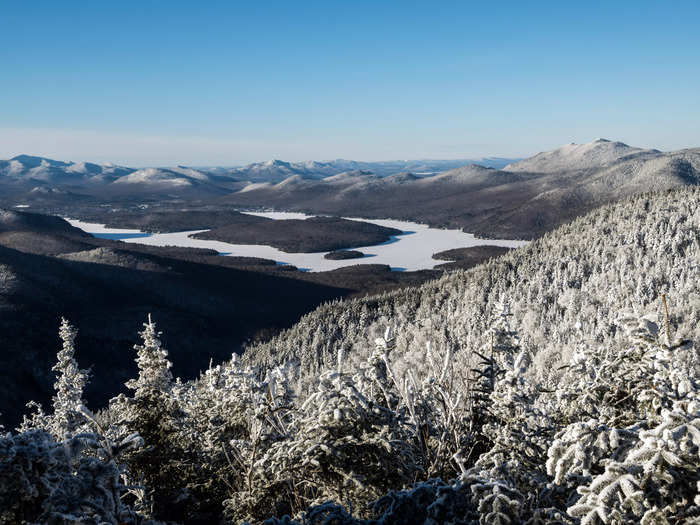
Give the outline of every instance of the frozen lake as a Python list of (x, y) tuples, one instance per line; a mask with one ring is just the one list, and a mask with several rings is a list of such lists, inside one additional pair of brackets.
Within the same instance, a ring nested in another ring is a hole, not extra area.
[[(214, 249), (222, 255), (256, 257), (274, 260), (279, 264), (290, 264), (307, 271), (325, 271), (358, 264), (385, 264), (398, 271), (407, 271), (430, 269), (445, 262), (431, 258), (434, 253), (450, 249), (483, 245), (490, 245), (516, 248), (527, 244), (527, 241), (504, 240), (482, 240), (462, 231), (432, 228), (426, 225), (410, 222), (387, 219), (382, 220), (351, 218), (351, 219), (399, 229), (404, 233), (380, 245), (352, 248), (364, 252), (365, 258), (345, 260), (328, 260), (324, 258), (326, 252), (314, 253), (287, 253), (270, 246), (233, 244), (213, 240), (193, 239), (190, 235), (205, 230), (152, 234), (134, 230), (114, 228), (107, 228), (103, 225), (67, 219), (73, 225), (97, 237), (115, 239), (130, 242), (159, 246), (172, 246)], [(305, 219), (311, 216), (300, 213), (283, 212), (251, 212), (251, 214), (276, 219)]]

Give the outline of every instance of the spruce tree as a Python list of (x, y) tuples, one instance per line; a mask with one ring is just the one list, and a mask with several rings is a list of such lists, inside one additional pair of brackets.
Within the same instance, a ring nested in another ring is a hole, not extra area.
[(135, 397), (141, 397), (151, 392), (168, 392), (171, 388), (173, 379), (170, 370), (172, 363), (167, 359), (168, 353), (162, 346), (160, 338), (161, 333), (156, 331), (156, 327), (149, 314), (147, 323), (144, 323), (144, 329), (140, 334), (144, 343), (133, 346), (137, 353), (136, 361), (139, 369), (139, 377), (126, 383), (127, 387), (135, 391)]
[(83, 390), (88, 380), (89, 372), (80, 369), (74, 357), (75, 351), (74, 342), (78, 332), (66, 319), (62, 317), (59, 333), (62, 343), (62, 347), (58, 354), (58, 362), (52, 369), (58, 376), (54, 384), (55, 394), (53, 398), (53, 414), (51, 420), (51, 431), (54, 436), (60, 439), (67, 435), (75, 433), (78, 428), (86, 423), (86, 418), (82, 413), (84, 409)]

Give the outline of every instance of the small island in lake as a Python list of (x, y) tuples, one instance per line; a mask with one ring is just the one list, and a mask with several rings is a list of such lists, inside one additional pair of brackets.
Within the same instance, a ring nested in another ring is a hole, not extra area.
[(401, 235), (403, 231), (366, 222), (333, 217), (313, 217), (306, 219), (293, 219), (275, 220), (263, 217), (248, 215), (244, 221), (195, 234), (191, 237), (202, 239), (216, 240), (234, 244), (256, 244), (269, 245), (289, 253), (299, 253), (330, 252), (358, 246), (367, 246), (380, 244), (390, 240), (392, 236)]
[(325, 254), (323, 258), (330, 260), (346, 260), (353, 259), (362, 258), (366, 255), (363, 252), (355, 250), (337, 250)]

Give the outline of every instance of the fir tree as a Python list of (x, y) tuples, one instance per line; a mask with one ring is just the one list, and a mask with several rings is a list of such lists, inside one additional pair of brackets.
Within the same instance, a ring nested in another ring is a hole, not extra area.
[(136, 361), (139, 371), (138, 378), (127, 382), (126, 386), (135, 391), (135, 397), (140, 397), (152, 392), (166, 392), (170, 390), (173, 378), (170, 370), (172, 363), (167, 359), (168, 353), (162, 346), (160, 338), (161, 333), (156, 331), (156, 327), (149, 314), (147, 323), (144, 323), (144, 329), (140, 334), (143, 340), (142, 344), (133, 346), (137, 353)]
[(51, 433), (58, 438), (75, 433), (80, 427), (86, 423), (86, 419), (82, 412), (84, 411), (83, 390), (88, 380), (88, 372), (79, 368), (74, 356), (75, 351), (74, 342), (78, 332), (66, 319), (62, 319), (59, 334), (62, 341), (62, 347), (58, 354), (58, 361), (52, 370), (56, 372), (58, 376), (54, 386), (55, 394), (53, 398), (53, 414), (51, 418)]

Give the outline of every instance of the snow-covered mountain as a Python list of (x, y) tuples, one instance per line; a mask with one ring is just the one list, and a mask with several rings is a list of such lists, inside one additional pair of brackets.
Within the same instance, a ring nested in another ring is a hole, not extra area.
[(145, 168), (139, 169), (109, 164), (98, 164), (87, 162), (64, 162), (47, 158), (24, 155), (20, 155), (8, 160), (0, 160), (0, 184), (9, 193), (15, 195), (26, 195), (31, 201), (39, 198), (44, 200), (59, 197), (63, 200), (81, 196), (105, 197), (116, 196), (137, 196), (156, 193), (200, 196), (209, 194), (216, 195), (239, 189), (243, 186), (229, 176), (222, 176), (183, 166), (164, 168)]
[(624, 160), (639, 159), (649, 159), (664, 155), (661, 151), (654, 149), (643, 149), (630, 146), (626, 144), (601, 138), (589, 143), (579, 144), (571, 143), (551, 151), (538, 153), (532, 157), (507, 165), (503, 170), (517, 172), (524, 171), (540, 173), (553, 173), (575, 169), (582, 170), (602, 168)]
[(305, 177), (321, 178), (332, 173), (332, 168), (315, 162), (303, 163), (291, 163), (276, 159), (263, 162), (250, 164), (242, 167), (216, 170), (215, 173), (232, 177), (238, 179), (253, 182), (264, 182), (277, 183), (291, 176), (297, 175)]
[(374, 172), (350, 171), (319, 180), (294, 178), (283, 184), (250, 185), (243, 191), (226, 196), (226, 201), (236, 205), (272, 207), (294, 211), (309, 211), (317, 213), (414, 220), (440, 226), (458, 226), (486, 237), (513, 238), (534, 238), (564, 222), (601, 204), (646, 191), (700, 184), (700, 149), (690, 149), (673, 152), (637, 148), (618, 142), (599, 139), (585, 144), (570, 144), (497, 169), (474, 164), (462, 166), (427, 177), (418, 176), (413, 172), (381, 177)]
[[(410, 172), (419, 177), (429, 176), (473, 162), (481, 162), (486, 166), (504, 166), (510, 159), (490, 158), (477, 161), (456, 160), (364, 162), (348, 160), (289, 162), (275, 159), (239, 167), (194, 168), (185, 166), (136, 168), (86, 162), (66, 162), (37, 156), (19, 155), (7, 160), (0, 160), (0, 182), (16, 182), (21, 183), (31, 181), (41, 184), (62, 185), (84, 185), (91, 184), (148, 185), (162, 187), (178, 187), (193, 186), (195, 181), (239, 189), (247, 183), (268, 183), (275, 185), (293, 177), (300, 179), (320, 180), (344, 173), (363, 171), (381, 177)], [(233, 183), (242, 182), (237, 186)]]
[(183, 186), (192, 186), (197, 181), (206, 180), (206, 176), (198, 177), (193, 177), (189, 174), (178, 171), (168, 169), (152, 168), (146, 168), (135, 171), (116, 180), (114, 183), (123, 185), (128, 184), (140, 184), (156, 186), (176, 187)]
[(228, 175), (237, 179), (252, 182), (267, 182), (276, 183), (295, 175), (305, 178), (318, 180), (348, 172), (363, 171), (371, 172), (380, 178), (400, 173), (410, 172), (419, 177), (429, 176), (468, 164), (475, 163), (488, 167), (501, 168), (513, 160), (512, 159), (494, 158), (443, 160), (408, 160), (365, 162), (341, 159), (326, 161), (287, 162), (279, 160), (271, 160), (234, 168), (217, 167), (206, 169), (210, 172), (223, 175)]
[(18, 182), (31, 181), (42, 183), (61, 184), (109, 183), (136, 170), (110, 164), (102, 165), (86, 162), (66, 162), (40, 157), (25, 155), (19, 155), (8, 160), (0, 160), (0, 179), (13, 180)]

